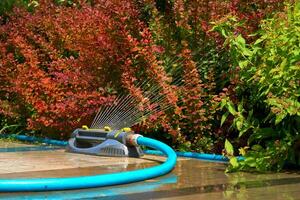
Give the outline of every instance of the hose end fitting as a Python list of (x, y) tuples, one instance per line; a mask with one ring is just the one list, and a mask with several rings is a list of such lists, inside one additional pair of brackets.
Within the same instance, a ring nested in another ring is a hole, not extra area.
[(128, 134), (126, 137), (126, 142), (131, 145), (135, 146), (139, 146), (137, 142), (137, 139), (140, 137), (144, 137), (142, 135), (138, 134)]

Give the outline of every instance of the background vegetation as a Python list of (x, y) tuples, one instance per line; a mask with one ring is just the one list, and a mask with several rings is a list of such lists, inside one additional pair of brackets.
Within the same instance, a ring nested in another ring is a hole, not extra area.
[[(0, 120), (3, 127), (9, 127), (1, 132), (18, 131), (17, 127), (8, 125), (18, 124), (20, 131), (27, 129), (32, 130), (37, 134), (44, 134), (54, 138), (68, 138), (70, 130), (91, 121), (99, 106), (112, 103), (118, 93), (126, 91), (144, 102), (145, 98), (138, 83), (140, 80), (151, 79), (151, 83), (160, 87), (172, 109), (156, 113), (135, 127), (135, 130), (169, 142), (175, 149), (204, 152), (223, 153), (231, 158), (229, 171), (240, 170), (255, 170), (259, 171), (280, 170), (286, 163), (299, 164), (300, 94), (300, 3), (291, 1), (277, 0), (254, 1), (234, 0), (222, 1), (216, 0), (40, 0), (3, 0), (0, 6)], [(233, 156), (240, 154), (247, 158), (239, 163)]]

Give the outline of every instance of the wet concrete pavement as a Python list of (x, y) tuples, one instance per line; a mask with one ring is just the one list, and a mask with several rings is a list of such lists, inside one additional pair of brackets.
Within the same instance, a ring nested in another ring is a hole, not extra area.
[[(154, 179), (136, 183), (118, 186), (79, 190), (47, 192), (27, 193), (4, 193), (0, 194), (0, 199), (97, 199), (97, 198), (114, 200), (131, 199), (165, 199), (167, 200), (222, 199), (300, 199), (300, 172), (279, 173), (265, 174), (236, 173), (228, 174), (224, 174), (225, 164), (209, 162), (191, 159), (183, 159), (179, 159), (175, 169), (171, 174)], [(112, 158), (68, 153), (63, 150), (56, 149), (44, 151), (0, 152), (0, 178), (22, 178), (45, 177), (61, 177), (78, 176), (107, 173), (137, 169), (157, 165), (166, 158), (147, 155), (141, 159), (129, 158)], [(5, 146), (11, 148), (14, 144)]]

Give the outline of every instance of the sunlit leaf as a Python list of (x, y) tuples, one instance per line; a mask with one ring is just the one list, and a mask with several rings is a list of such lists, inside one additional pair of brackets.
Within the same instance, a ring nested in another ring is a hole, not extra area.
[(234, 150), (232, 145), (226, 138), (225, 143), (225, 148), (226, 152), (230, 155), (233, 155), (234, 154)]
[(234, 158), (231, 158), (229, 162), (230, 162), (231, 165), (235, 168), (239, 166), (239, 165), (238, 161), (236, 157), (232, 157)]
[(229, 114), (228, 112), (227, 112), (223, 114), (221, 118), (221, 123), (220, 125), (221, 127), (227, 118)]

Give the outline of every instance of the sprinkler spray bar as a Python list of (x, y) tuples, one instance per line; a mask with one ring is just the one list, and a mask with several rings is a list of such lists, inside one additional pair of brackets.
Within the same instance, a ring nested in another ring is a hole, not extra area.
[[(148, 110), (144, 107), (141, 111), (141, 103), (137, 101), (135, 97), (129, 94), (125, 95), (120, 95), (115, 99), (115, 103), (111, 106), (107, 106), (100, 112), (98, 112), (91, 126), (93, 128), (102, 128), (105, 126), (109, 126), (113, 129), (119, 129), (123, 127), (130, 127), (137, 123), (141, 122), (142, 120), (151, 115), (161, 111), (166, 110), (173, 106), (165, 102), (166, 99), (164, 95), (160, 94), (161, 88), (159, 85), (153, 85), (149, 87), (149, 85), (153, 79), (147, 79), (142, 82), (138, 83), (136, 87), (143, 89), (144, 98), (149, 100), (150, 106), (156, 104), (163, 104), (166, 106), (162, 109), (158, 109)], [(184, 86), (187, 84), (181, 84), (183, 79), (179, 76), (176, 76), (172, 82), (172, 85)], [(177, 72), (181, 67), (177, 67), (173, 73)], [(171, 71), (172, 67), (167, 68), (168, 73)], [(181, 59), (177, 59), (176, 62)], [(175, 60), (173, 58), (172, 62)]]
[[(146, 115), (148, 116), (157, 112), (159, 112), (160, 111), (155, 109), (153, 110), (149, 110), (145, 112), (147, 113), (145, 116), (144, 112), (146, 111), (141, 111), (138, 109), (130, 109), (123, 118), (117, 120), (119, 121), (115, 121), (116, 125), (115, 123), (114, 128), (118, 129), (124, 127), (125, 126), (128, 127), (129, 127), (137, 123), (143, 119), (144, 119)], [(158, 93), (159, 91), (154, 91), (150, 93), (144, 97), (149, 99), (149, 102), (152, 102), (151, 105), (156, 104), (160, 105), (162, 103), (165, 101), (165, 96), (161, 95), (154, 96), (156, 92)], [(173, 106), (169, 103), (164, 104), (167, 106), (169, 106), (168, 108), (172, 107)], [(174, 83), (181, 81), (181, 80), (179, 77)], [(124, 121), (126, 122), (128, 123), (124, 123)], [(120, 125), (124, 124), (124, 126)], [(156, 88), (159, 89), (161, 88)]]
[[(107, 125), (115, 129), (123, 128), (117, 125), (122, 124), (123, 124), (127, 126), (131, 126), (134, 124), (124, 123), (124, 121), (133, 118), (131, 117), (135, 117), (136, 120), (141, 115), (142, 118), (144, 118), (143, 111), (140, 111), (139, 107), (134, 105), (131, 105), (132, 102), (137, 104), (137, 103), (134, 97), (133, 97), (129, 99), (133, 101), (129, 101), (122, 106), (123, 110), (118, 109), (114, 109), (118, 112), (114, 113), (111, 113), (110, 121), (107, 120), (103, 123), (98, 125), (97, 127), (105, 127), (103, 126)], [(150, 99), (148, 100), (153, 103), (150, 104), (158, 104), (162, 103), (165, 99), (166, 98), (162, 95), (154, 95), (158, 93), (159, 93), (161, 89), (160, 86), (153, 86), (148, 90), (147, 90), (143, 93), (147, 92), (148, 94), (145, 95), (145, 98)], [(181, 80), (178, 76), (173, 83), (176, 84), (180, 82)], [(126, 111), (124, 113), (123, 109), (124, 110)], [(119, 114), (122, 113), (122, 115)], [(135, 120), (130, 120), (133, 121)]]
[[(119, 96), (115, 101), (122, 102), (117, 105), (118, 109), (118, 110), (116, 110), (116, 114), (117, 113), (119, 112), (117, 111), (123, 109), (125, 105), (127, 105), (128, 102), (131, 102), (132, 98), (133, 99), (135, 98), (129, 94), (125, 95), (124, 93), (123, 95), (119, 95)], [(98, 128), (103, 127), (106, 122), (108, 119), (109, 118), (105, 116), (109, 116), (112, 117), (110, 109), (104, 112), (106, 113), (102, 115), (104, 116), (96, 120), (94, 124), (92, 124), (91, 128)], [(148, 81), (146, 80), (143, 82), (138, 84), (139, 86), (143, 85)], [(121, 96), (123, 97), (121, 98), (119, 97)], [(110, 113), (110, 115), (107, 114)]]
[[(91, 127), (93, 128), (98, 127), (100, 128), (102, 126), (105, 121), (108, 112), (109, 114), (110, 112), (110, 111), (113, 106), (109, 106), (107, 105), (105, 106), (100, 108), (93, 121)], [(142, 88), (149, 83), (152, 79), (146, 79), (145, 81), (141, 82), (138, 83), (136, 87), (138, 87)], [(129, 93), (127, 96), (123, 94), (119, 94), (115, 101), (116, 101), (120, 99), (127, 99), (130, 95)], [(176, 59), (175, 61), (175, 57), (174, 57), (169, 65), (169, 66), (181, 59)], [(171, 70), (169, 69), (172, 67), (168, 67), (167, 72), (168, 74)], [(176, 68), (176, 72), (178, 69), (179, 68)], [(122, 105), (121, 103), (118, 105)], [(104, 122), (103, 121), (104, 119)]]

